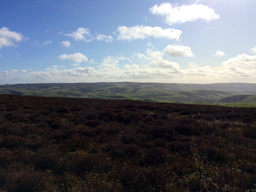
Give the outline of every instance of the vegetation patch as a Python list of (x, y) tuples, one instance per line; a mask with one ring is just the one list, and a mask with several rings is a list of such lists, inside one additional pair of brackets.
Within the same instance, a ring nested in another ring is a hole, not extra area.
[[(180, 191), (254, 191), (256, 184), (256, 126), (255, 122), (256, 108), (234, 108), (209, 105), (192, 105), (116, 100), (52, 98), (22, 96), (0, 95), (0, 191), (21, 192), (65, 192), (69, 191), (124, 192), (144, 191), (155, 192)], [(126, 90), (112, 88), (111, 92)]]

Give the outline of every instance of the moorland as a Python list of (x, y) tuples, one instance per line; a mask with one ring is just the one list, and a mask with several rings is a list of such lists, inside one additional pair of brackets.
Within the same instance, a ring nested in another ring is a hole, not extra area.
[(65, 192), (71, 191), (104, 192), (135, 192), (203, 191), (254, 191), (256, 187), (256, 108), (247, 108), (227, 107), (211, 105), (179, 104), (121, 100), (88, 99), (0, 95), (0, 190), (4, 192), (44, 192), (48, 191)]

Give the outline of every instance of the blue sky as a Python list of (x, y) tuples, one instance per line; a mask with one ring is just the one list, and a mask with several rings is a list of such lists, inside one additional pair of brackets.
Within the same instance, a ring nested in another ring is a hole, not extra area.
[(121, 81), (152, 82), (193, 83), (238, 82), (256, 83), (256, 27), (254, 19), (256, 15), (255, 11), (256, 1), (252, 0), (181, 0), (177, 1), (139, 0), (122, 1), (104, 0), (85, 1), (81, 0), (1, 0), (0, 5), (0, 84), (13, 83), (78, 82)]

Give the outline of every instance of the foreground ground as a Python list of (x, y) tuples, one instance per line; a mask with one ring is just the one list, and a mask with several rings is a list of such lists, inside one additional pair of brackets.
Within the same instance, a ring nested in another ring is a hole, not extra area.
[(141, 191), (157, 192), (172, 191), (250, 191), (256, 190), (256, 108), (229, 108), (214, 106), (153, 103), (130, 101), (109, 101), (105, 100), (49, 98), (0, 95), (0, 191), (22, 192), (43, 191), (67, 192), (72, 191), (102, 192)]

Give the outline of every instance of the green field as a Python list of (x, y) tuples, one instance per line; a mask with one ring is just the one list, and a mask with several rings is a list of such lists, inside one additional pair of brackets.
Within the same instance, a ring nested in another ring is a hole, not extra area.
[(0, 86), (0, 94), (9, 94), (20, 95), (39, 96), (56, 97), (79, 98), (92, 98), (121, 100), (138, 100), (159, 102), (178, 103), (191, 103), (208, 104), (244, 107), (256, 107), (256, 84), (235, 84), (237, 83), (229, 84), (174, 84), (152, 83), (137, 83), (124, 82), (120, 83), (83, 83), (65, 84), (61, 83), (57, 84), (28, 84), (6, 85)]

